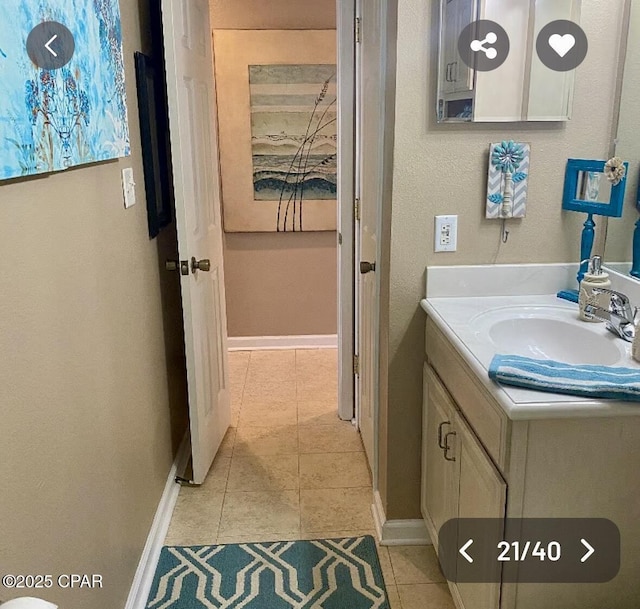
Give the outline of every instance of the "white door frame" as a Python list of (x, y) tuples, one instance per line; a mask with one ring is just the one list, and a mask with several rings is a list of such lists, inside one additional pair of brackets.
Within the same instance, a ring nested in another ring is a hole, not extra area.
[[(355, 71), (356, 49), (355, 30), (356, 0), (336, 0), (337, 14), (338, 119), (339, 133), (338, 192), (338, 353), (339, 357), (338, 370), (339, 391), (338, 398), (338, 412), (341, 419), (358, 423), (355, 385), (354, 365), (356, 321), (356, 283), (359, 279), (355, 269), (359, 263), (356, 247), (355, 223), (356, 153)], [(378, 408), (376, 399), (375, 411), (376, 419), (375, 453), (377, 456), (377, 414)], [(374, 485), (378, 473), (374, 471)], [(215, 171), (219, 174), (219, 167), (215, 167)]]
[(354, 386), (355, 322), (354, 290), (355, 274), (354, 210), (355, 200), (355, 19), (356, 15), (355, 0), (336, 0), (337, 30), (338, 108), (339, 157), (338, 170), (338, 360), (338, 412), (341, 419), (357, 421)]

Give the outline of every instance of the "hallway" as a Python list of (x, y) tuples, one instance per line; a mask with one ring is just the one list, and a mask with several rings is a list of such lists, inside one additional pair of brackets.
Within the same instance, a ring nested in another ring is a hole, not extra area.
[[(333, 349), (233, 352), (229, 353), (232, 402), (232, 425), (204, 484), (198, 488), (182, 487), (164, 545), (202, 545), (266, 541), (346, 537), (375, 534), (371, 510), (372, 496), (371, 478), (359, 434), (350, 422), (340, 421), (337, 416), (337, 351)], [(431, 547), (377, 547), (392, 609), (450, 609), (453, 605)]]

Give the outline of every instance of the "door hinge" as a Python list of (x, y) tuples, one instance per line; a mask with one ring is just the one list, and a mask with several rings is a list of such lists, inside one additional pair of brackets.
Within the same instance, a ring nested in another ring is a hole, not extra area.
[(356, 16), (355, 21), (355, 42), (357, 43), (361, 43), (361, 18)]
[(342, 245), (343, 243), (343, 238), (341, 232), (338, 232), (338, 245)]
[(356, 221), (360, 221), (361, 217), (361, 212), (360, 199), (356, 197), (354, 205), (354, 213), (355, 219)]
[(360, 362), (359, 355), (354, 355), (353, 360), (353, 371), (354, 375), (359, 375), (360, 373)]

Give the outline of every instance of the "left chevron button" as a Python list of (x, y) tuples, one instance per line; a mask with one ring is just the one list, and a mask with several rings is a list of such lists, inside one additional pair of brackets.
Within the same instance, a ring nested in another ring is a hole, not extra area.
[(75, 42), (73, 34), (65, 25), (55, 21), (47, 21), (40, 24), (31, 30), (27, 38), (26, 46), (27, 52), (31, 60), (38, 68), (46, 70), (55, 70), (64, 67), (73, 57), (75, 50)]
[(473, 539), (469, 539), (459, 550), (459, 552), (463, 557), (466, 560), (470, 563), (474, 562), (473, 558), (467, 553), (467, 551), (471, 546), (474, 542), (474, 540)]
[(56, 33), (45, 45), (45, 47), (54, 57), (58, 57), (58, 54), (51, 48), (51, 44), (59, 37)]

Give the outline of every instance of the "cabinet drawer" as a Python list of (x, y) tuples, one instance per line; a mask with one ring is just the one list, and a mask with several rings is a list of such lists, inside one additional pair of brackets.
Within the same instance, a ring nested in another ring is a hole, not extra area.
[(510, 428), (509, 420), (469, 369), (462, 358), (429, 316), (426, 327), (426, 349), (428, 362), (436, 371), (485, 448), (501, 471), (505, 472), (508, 435)]

